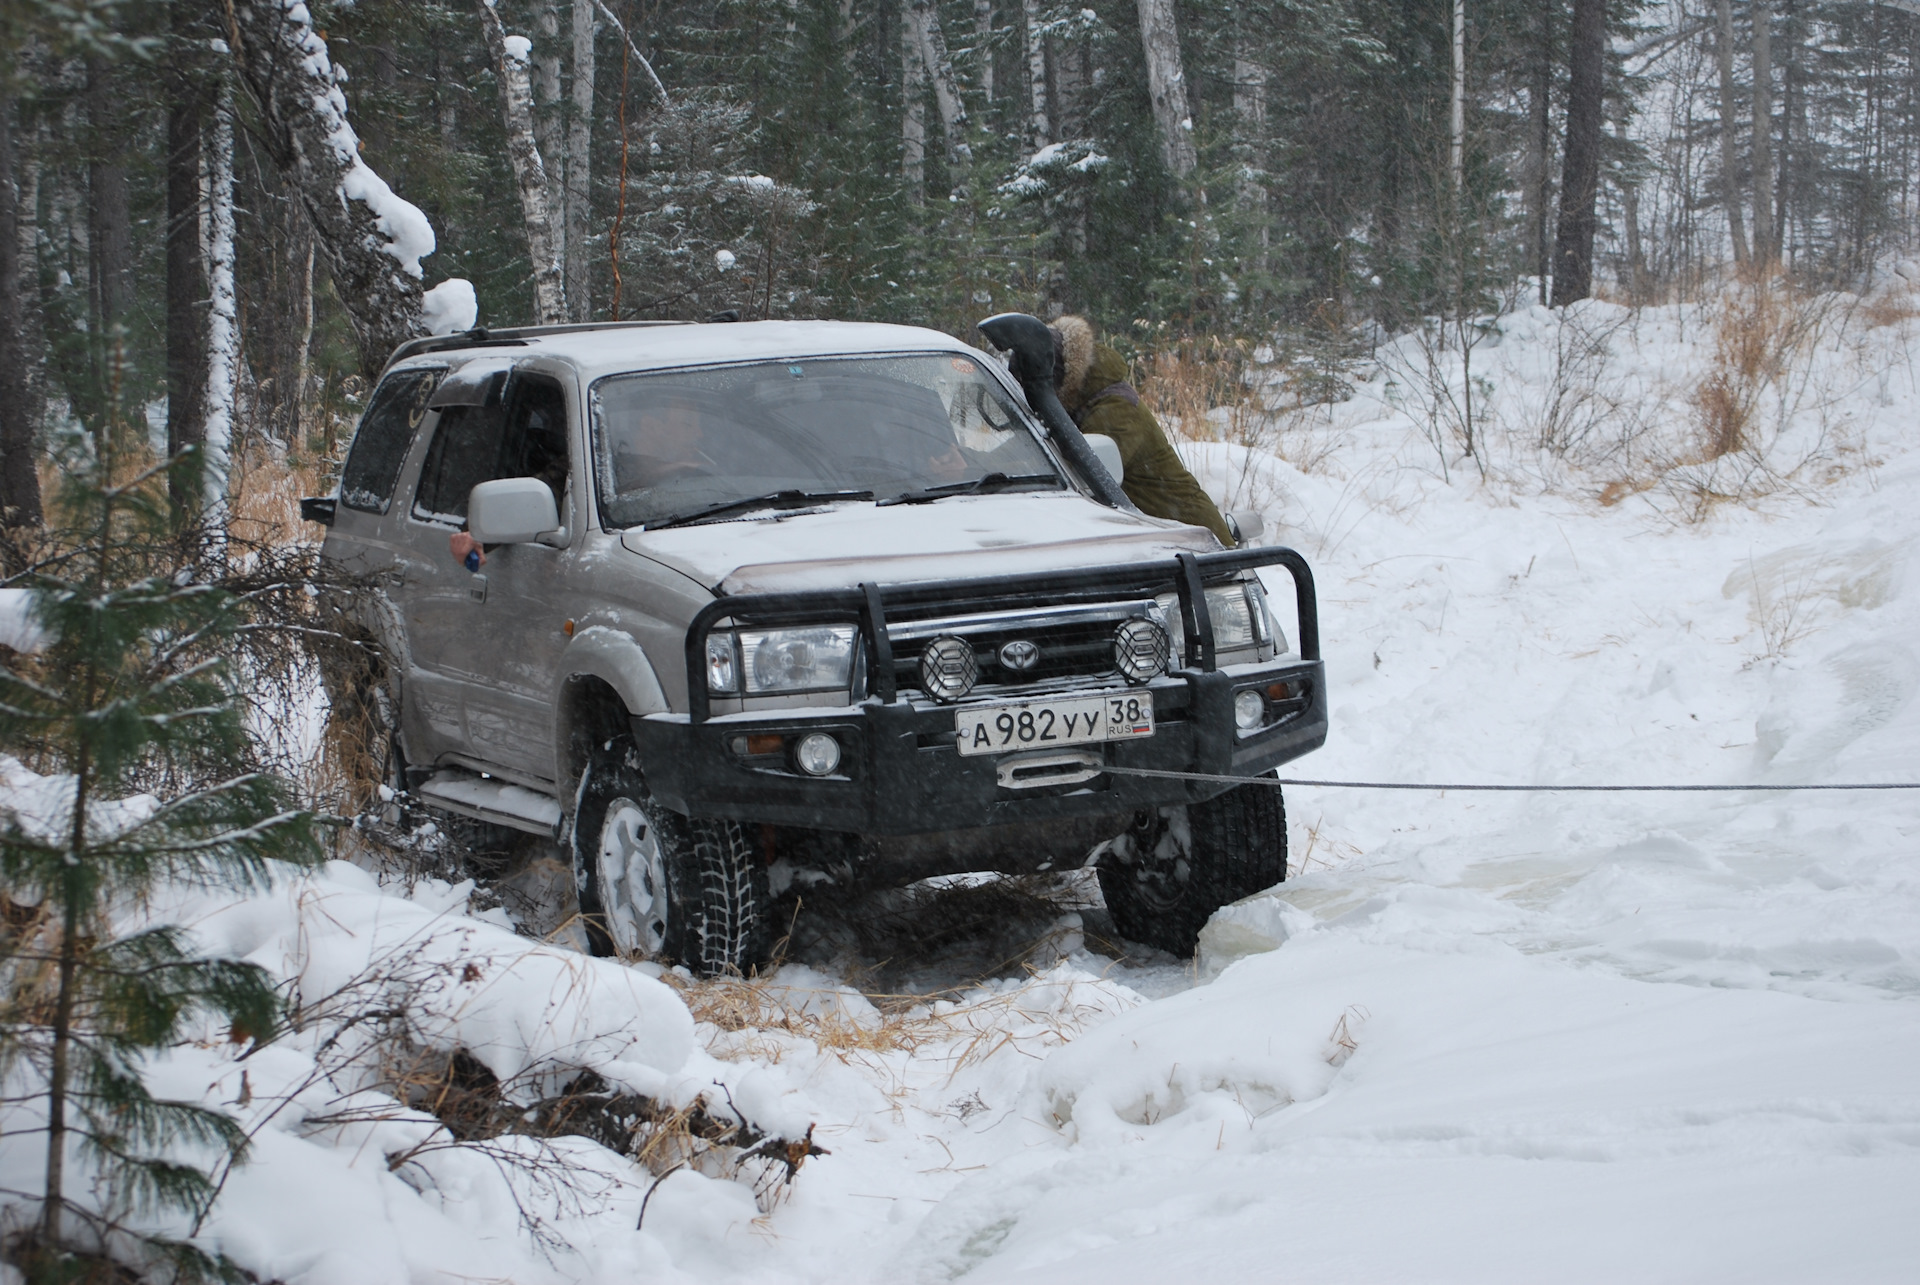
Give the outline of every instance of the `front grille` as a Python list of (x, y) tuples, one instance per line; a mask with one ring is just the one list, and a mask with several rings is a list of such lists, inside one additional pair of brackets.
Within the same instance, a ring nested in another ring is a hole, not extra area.
[[(1154, 618), (1166, 625), (1152, 600), (1031, 611), (986, 613), (906, 622), (888, 629), (895, 660), (896, 682), (901, 690), (921, 690), (920, 654), (934, 638), (958, 638), (973, 648), (979, 677), (975, 692), (988, 688), (1014, 689), (1075, 678), (1117, 678), (1113, 654), (1114, 631), (1127, 619)], [(1018, 644), (1025, 644), (1036, 653), (1026, 668), (1017, 667), (1023, 650)]]

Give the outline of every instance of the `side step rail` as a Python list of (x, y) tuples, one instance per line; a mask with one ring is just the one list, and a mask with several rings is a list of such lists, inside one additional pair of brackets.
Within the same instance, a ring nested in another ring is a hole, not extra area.
[(455, 769), (442, 769), (413, 791), (426, 805), (462, 816), (552, 838), (559, 835), (563, 811), (558, 801), (535, 790)]

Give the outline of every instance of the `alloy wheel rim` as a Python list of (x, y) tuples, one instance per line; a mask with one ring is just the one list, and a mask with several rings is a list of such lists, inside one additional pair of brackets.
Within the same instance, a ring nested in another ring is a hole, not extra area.
[(609, 934), (622, 955), (659, 955), (664, 948), (667, 934), (668, 901), (664, 857), (655, 827), (637, 803), (621, 797), (610, 804), (601, 827), (598, 860), (603, 909)]

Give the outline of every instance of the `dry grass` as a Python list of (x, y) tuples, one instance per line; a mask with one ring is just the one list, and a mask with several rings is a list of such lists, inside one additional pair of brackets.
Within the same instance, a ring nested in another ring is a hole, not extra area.
[(1004, 1049), (1037, 1050), (1056, 1048), (1074, 1038), (1105, 1009), (1090, 993), (1084, 1000), (1074, 993), (1088, 982), (1055, 983), (1034, 976), (1025, 984), (998, 991), (931, 1001), (925, 995), (867, 995), (865, 1004), (851, 1003), (848, 992), (800, 989), (765, 979), (694, 979), (670, 972), (662, 978), (677, 990), (697, 1021), (713, 1028), (708, 1051), (724, 1059), (779, 1062), (799, 1040), (843, 1061), (874, 1069), (893, 1054), (943, 1068), (950, 1077)]

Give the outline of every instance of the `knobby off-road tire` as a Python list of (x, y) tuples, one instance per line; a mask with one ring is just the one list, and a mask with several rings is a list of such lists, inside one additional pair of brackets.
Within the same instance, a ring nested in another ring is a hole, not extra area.
[(1103, 895), (1118, 932), (1125, 937), (1185, 957), (1195, 952), (1199, 933), (1213, 913), (1222, 906), (1284, 881), (1287, 874), (1287, 835), (1281, 789), (1272, 785), (1240, 786), (1204, 803), (1142, 811), (1131, 830), (1114, 841), (1097, 868)]
[(737, 822), (687, 819), (661, 806), (647, 791), (630, 741), (617, 739), (590, 759), (578, 799), (572, 844), (576, 886), (590, 947), (596, 955), (650, 958), (683, 964), (700, 976), (744, 974), (765, 960), (771, 947), (771, 902), (765, 865)]

